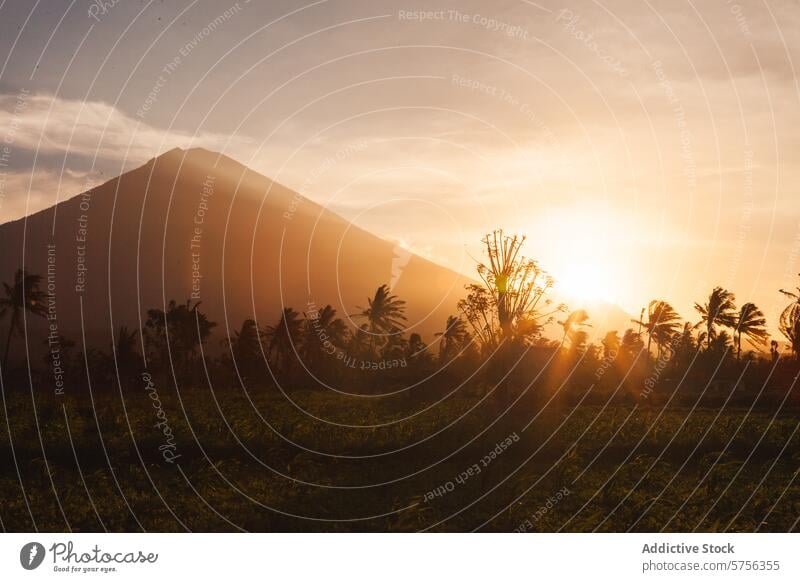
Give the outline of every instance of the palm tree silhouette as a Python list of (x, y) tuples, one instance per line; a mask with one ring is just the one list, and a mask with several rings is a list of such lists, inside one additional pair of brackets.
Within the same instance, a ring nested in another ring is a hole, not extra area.
[(741, 360), (742, 340), (743, 334), (751, 343), (764, 345), (769, 334), (766, 329), (766, 320), (762, 311), (755, 304), (747, 302), (743, 305), (738, 313), (734, 329), (734, 344), (737, 349), (737, 359)]
[(287, 369), (294, 347), (298, 342), (302, 329), (302, 322), (299, 318), (299, 314), (291, 308), (288, 307), (283, 309), (281, 316), (277, 324), (273, 327), (268, 327), (267, 334), (271, 337), (268, 349), (270, 356), (274, 356), (276, 365), (282, 369)]
[[(116, 369), (118, 373), (118, 377), (121, 382), (130, 379), (138, 371), (142, 364), (141, 358), (136, 350), (136, 339), (138, 335), (138, 330), (128, 331), (127, 326), (120, 326), (116, 341), (112, 347), (116, 354)], [(109, 362), (109, 367), (113, 369), (114, 364), (113, 360)]]
[(585, 310), (580, 309), (570, 313), (564, 321), (558, 321), (558, 324), (562, 326), (563, 330), (563, 341), (569, 340), (570, 344), (570, 349), (575, 350), (585, 344), (588, 336), (584, 328), (592, 326), (588, 323), (589, 315)]
[(448, 316), (444, 332), (436, 332), (435, 337), (440, 337), (439, 356), (439, 362), (449, 361), (458, 351), (463, 344), (468, 333), (464, 321), (458, 316)]
[(685, 322), (682, 328), (674, 333), (671, 340), (676, 358), (682, 361), (688, 361), (696, 349), (696, 343), (693, 335), (694, 327), (690, 322)]
[(793, 300), (782, 312), (779, 319), (779, 327), (784, 336), (789, 340), (790, 346), (794, 354), (796, 359), (800, 359), (800, 286), (793, 291), (788, 291), (780, 288), (780, 292)]
[(647, 315), (647, 319), (632, 320), (632, 322), (639, 324), (640, 328), (644, 328), (648, 336), (647, 349), (647, 354), (650, 354), (652, 341), (654, 341), (660, 346), (675, 333), (679, 326), (680, 321), (680, 317), (671, 305), (665, 301), (661, 300), (652, 300), (646, 309)]
[(301, 347), (301, 353), (305, 362), (311, 366), (320, 364), (326, 355), (331, 355), (333, 351), (347, 344), (348, 336), (347, 326), (344, 321), (336, 317), (336, 311), (331, 305), (327, 305), (320, 310), (305, 314), (305, 319), (302, 330)]
[(207, 316), (199, 309), (201, 302), (193, 303), (189, 300), (182, 304), (178, 304), (175, 300), (170, 300), (166, 311), (156, 308), (148, 310), (148, 319), (145, 324), (147, 332), (146, 339), (154, 356), (164, 358), (166, 353), (173, 357), (179, 370), (188, 373), (190, 364), (197, 356), (197, 351), (200, 345), (204, 344), (217, 324), (209, 320)]
[[(631, 328), (627, 328), (623, 334), (621, 345), (621, 350), (630, 357), (636, 356), (644, 347), (644, 345), (641, 339), (641, 333)], [(644, 308), (641, 313), (644, 314)]]
[(701, 320), (695, 327), (700, 327), (705, 326), (705, 338), (707, 345), (707, 349), (711, 348), (711, 343), (716, 335), (716, 326), (733, 327), (736, 323), (737, 319), (734, 294), (720, 287), (715, 287), (710, 294), (707, 302), (703, 306), (695, 302), (695, 309), (701, 316)]
[(250, 372), (261, 358), (261, 342), (265, 335), (265, 332), (261, 330), (253, 319), (247, 319), (243, 322), (239, 331), (234, 331), (234, 334), (222, 341), (223, 345), (227, 344), (229, 347), (234, 360), (234, 364), (240, 372), (242, 376), (247, 377)]
[(44, 317), (46, 313), (46, 307), (44, 303), (44, 294), (39, 288), (42, 276), (36, 275), (29, 275), (24, 269), (17, 269), (12, 284), (3, 283), (4, 291), (4, 296), (0, 298), (0, 318), (10, 313), (10, 321), (3, 359), (2, 372), (6, 372), (12, 336), (16, 332), (23, 333), (23, 312), (27, 312), (33, 315)]
[(606, 362), (610, 362), (615, 360), (620, 351), (621, 345), (621, 340), (618, 331), (614, 330), (606, 333), (601, 342), (603, 349), (603, 357)]
[(399, 332), (402, 328), (406, 319), (405, 314), (405, 301), (399, 299), (391, 293), (387, 284), (383, 284), (377, 289), (373, 298), (368, 299), (368, 308), (358, 307), (362, 311), (357, 315), (367, 320), (367, 330), (370, 334), (370, 350), (374, 355), (377, 344), (377, 339), (379, 335)]

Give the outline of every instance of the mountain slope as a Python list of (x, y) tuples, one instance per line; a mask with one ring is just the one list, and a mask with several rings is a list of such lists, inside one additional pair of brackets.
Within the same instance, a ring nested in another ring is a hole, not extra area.
[[(174, 150), (89, 191), (29, 217), (0, 226), (0, 280), (9, 281), (16, 269), (24, 265), (29, 272), (43, 275), (43, 289), (53, 291), (48, 300), (59, 332), (79, 342), (83, 332), (88, 343), (106, 348), (120, 325), (138, 328), (148, 308), (163, 307), (169, 301), (202, 300), (202, 308), (219, 326), (214, 337), (232, 334), (246, 318), (255, 318), (262, 327), (274, 323), (284, 305), (302, 312), (331, 302), (342, 317), (356, 312), (382, 283), (392, 283), (394, 292), (407, 302), (409, 331), (429, 336), (443, 327), (447, 316), (454, 313), (466, 280), (463, 276), (403, 250), (351, 224), (335, 214), (225, 156), (199, 149)], [(46, 331), (46, 322), (28, 319), (29, 330)]]

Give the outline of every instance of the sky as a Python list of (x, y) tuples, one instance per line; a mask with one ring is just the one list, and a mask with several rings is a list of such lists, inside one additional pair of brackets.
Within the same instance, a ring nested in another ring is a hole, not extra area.
[(800, 108), (796, 66), (800, 66), (800, 8), (796, 1), (667, 0), (442, 2), (323, 0), (312, 1), (0, 0), (0, 222), (22, 217), (87, 189), (174, 147), (204, 147), (222, 152), (294, 189), (365, 228), (441, 264), (472, 275), (482, 235), (495, 228), (527, 234), (526, 252), (554, 275), (568, 297), (614, 302), (632, 314), (653, 298), (669, 300), (686, 319), (698, 319), (692, 306), (718, 284), (733, 290), (739, 300), (759, 303), (773, 324), (786, 301), (776, 290), (798, 285), (800, 268)]

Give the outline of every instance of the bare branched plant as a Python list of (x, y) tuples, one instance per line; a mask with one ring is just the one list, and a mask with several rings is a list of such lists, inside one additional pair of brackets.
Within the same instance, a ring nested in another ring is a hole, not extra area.
[(492, 349), (504, 341), (515, 341), (530, 342), (541, 336), (544, 325), (550, 322), (554, 314), (567, 309), (562, 305), (554, 306), (547, 296), (554, 284), (553, 279), (533, 260), (521, 254), (526, 237), (518, 235), (508, 236), (501, 230), (496, 230), (482, 239), (487, 261), (478, 264), (477, 271), (482, 283), (467, 285), (468, 296), (459, 302), (459, 309), (464, 320), (470, 325), (473, 335), (485, 349)]

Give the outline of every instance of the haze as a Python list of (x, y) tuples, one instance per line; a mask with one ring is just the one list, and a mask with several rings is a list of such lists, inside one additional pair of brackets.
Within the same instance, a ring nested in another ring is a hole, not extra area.
[(800, 213), (797, 202), (800, 125), (795, 65), (800, 49), (800, 18), (794, 2), (500, 2), (416, 2), (245, 2), (112, 2), (16, 0), (0, 3), (0, 133), (0, 222), (22, 217), (85, 190), (174, 147), (201, 146), (219, 151), (292, 188), (368, 230), (470, 276), (483, 232), (499, 227), (529, 235), (527, 250), (561, 281), (563, 292), (576, 300), (608, 300), (635, 314), (650, 298), (668, 299), (685, 318), (695, 318), (691, 306), (718, 284), (736, 291), (738, 302), (758, 302), (773, 325), (785, 302), (776, 289), (791, 286), (800, 270)]

